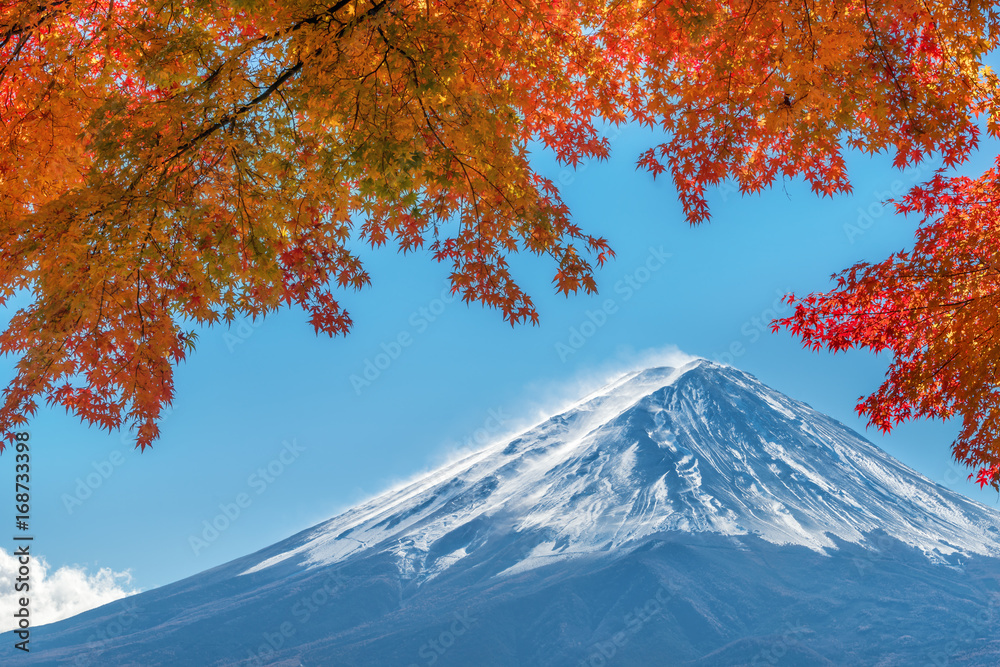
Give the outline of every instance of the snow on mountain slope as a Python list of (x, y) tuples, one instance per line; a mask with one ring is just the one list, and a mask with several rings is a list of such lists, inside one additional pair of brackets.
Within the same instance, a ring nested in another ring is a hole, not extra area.
[(710, 667), (763, 664), (905, 666), (929, 663), (992, 667), (1000, 663), (996, 624), (1000, 614), (1000, 514), (923, 478), (841, 424), (731, 368), (701, 360), (676, 368), (655, 368), (629, 375), (527, 430), (250, 555), (154, 590), (34, 630), (30, 655), (0, 641), (0, 664), (171, 667), (434, 665), (442, 667), (571, 667), (602, 664)]
[(840, 423), (769, 388), (741, 371), (700, 359), (678, 368), (653, 368), (627, 376), (511, 440), (495, 444), (319, 525), (284, 551), (247, 568), (243, 574), (259, 572), (293, 557), (309, 568), (342, 562), (362, 553), (392, 555), (402, 577), (420, 584), (467, 560), (483, 561), (492, 545), (518, 542), (522, 551), (490, 576), (513, 574), (558, 561), (613, 550), (624, 553), (654, 533), (665, 531), (704, 532), (735, 536), (754, 534), (773, 544), (800, 544), (821, 553), (836, 548), (833, 537), (866, 546), (866, 535), (877, 529), (923, 551), (931, 561), (947, 561), (956, 554), (1000, 555), (1000, 514), (938, 485), (905, 466)]

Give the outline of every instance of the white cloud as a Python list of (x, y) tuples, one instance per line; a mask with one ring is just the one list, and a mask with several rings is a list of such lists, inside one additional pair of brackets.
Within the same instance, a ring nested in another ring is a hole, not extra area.
[(16, 628), (16, 621), (11, 614), (18, 608), (19, 597), (28, 597), (30, 601), (30, 612), (33, 627), (63, 619), (138, 592), (130, 588), (132, 577), (128, 571), (116, 572), (108, 568), (100, 568), (96, 573), (90, 574), (82, 567), (74, 565), (61, 567), (53, 571), (43, 557), (32, 554), (30, 566), (30, 591), (18, 593), (14, 588), (18, 574), (19, 562), (15, 556), (0, 548), (0, 622), (0, 632), (5, 632)]

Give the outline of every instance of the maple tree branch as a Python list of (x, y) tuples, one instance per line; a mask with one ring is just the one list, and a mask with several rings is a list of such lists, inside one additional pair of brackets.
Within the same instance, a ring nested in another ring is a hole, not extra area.
[[(168, 162), (178, 157), (186, 152), (204, 139), (226, 126), (267, 99), (287, 81), (296, 75), (302, 68), (304, 63), (301, 59), (296, 64), (286, 69), (260, 94), (234, 111), (224, 115), (196, 136), (178, 147), (176, 151), (167, 161)], [(317, 55), (318, 50), (311, 55)]]
[[(952, 362), (963, 351), (960, 349), (956, 349), (943, 363), (926, 378), (925, 382), (929, 382), (932, 380)], [(973, 337), (972, 343), (978, 340), (991, 331), (997, 326), (993, 324)], [(939, 338), (945, 333), (943, 332), (936, 338)]]
[(6, 47), (9, 42), (15, 35), (19, 38), (12, 53), (0, 69), (0, 82), (6, 77), (7, 67), (17, 59), (21, 51), (30, 38), (32, 31), (40, 27), (55, 14), (59, 7), (68, 4), (69, 0), (55, 0), (48, 5), (39, 5), (36, 9), (41, 16), (32, 24), (16, 24), (8, 28), (0, 37), (0, 50)]
[[(304, 59), (298, 58), (296, 63), (282, 71), (274, 81), (258, 95), (235, 110), (225, 114), (197, 135), (178, 147), (173, 155), (164, 162), (170, 162), (186, 152), (206, 138), (233, 122), (266, 100), (302, 70), (306, 60), (316, 57), (322, 53), (324, 47), (318, 47)], [(367, 19), (376, 16), (389, 4), (390, 0), (379, 0), (367, 10), (350, 21), (341, 25), (334, 35), (334, 39), (339, 39), (346, 35), (349, 29)], [(300, 21), (282, 33), (260, 39), (267, 41), (295, 32), (305, 26), (320, 23), (326, 17), (348, 4), (348, 0), (342, 0), (337, 5), (323, 13)], [(208, 79), (215, 77), (219, 70), (215, 71)]]
[(48, 4), (39, 5), (35, 10), (41, 15), (35, 23), (31, 24), (16, 24), (8, 28), (1, 36), (0, 48), (6, 45), (12, 36), (24, 33), (39, 27), (49, 18), (54, 14), (54, 10), (64, 5), (69, 4), (69, 0), (54, 0)]
[(912, 126), (913, 118), (910, 112), (909, 103), (909, 97), (902, 87), (890, 60), (882, 44), (869, 7), (868, 0), (864, 0), (864, 5), (865, 15), (870, 28), (875, 46), (882, 57), (886, 71), (891, 79), (900, 96), (900, 102), (905, 113)]
[[(322, 12), (303, 19), (282, 30), (269, 34), (262, 35), (253, 42), (260, 44), (289, 36), (306, 26), (316, 25), (326, 21), (333, 21), (336, 13), (350, 4), (352, 0), (341, 0)], [(244, 44), (236, 50), (240, 51), (239, 55), (227, 58), (217, 67), (191, 91), (208, 87), (232, 61), (246, 53), (248, 44)], [(352, 22), (344, 23), (338, 22), (342, 29), (346, 27)], [(366, 18), (367, 13), (357, 18)], [(337, 37), (343, 36), (339, 33)]]
[(811, 45), (812, 58), (814, 62), (817, 56), (816, 45), (816, 40), (813, 33), (811, 15), (811, 11), (808, 4), (808, 0), (803, 0), (803, 7), (805, 10), (807, 26), (809, 34)]

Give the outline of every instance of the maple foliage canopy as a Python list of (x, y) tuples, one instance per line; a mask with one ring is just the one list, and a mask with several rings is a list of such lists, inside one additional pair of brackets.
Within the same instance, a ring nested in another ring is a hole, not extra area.
[[(173, 396), (172, 370), (195, 346), (191, 326), (264, 315), (286, 303), (304, 306), (317, 332), (344, 334), (352, 323), (335, 290), (363, 288), (370, 278), (351, 244), (393, 245), (405, 252), (425, 248), (435, 260), (450, 265), (452, 289), (468, 300), (499, 309), (510, 323), (538, 320), (531, 298), (511, 277), (507, 258), (522, 251), (550, 258), (558, 292), (595, 291), (593, 268), (613, 256), (608, 244), (576, 227), (554, 184), (531, 169), (528, 146), (539, 141), (567, 165), (608, 157), (610, 147), (598, 128), (629, 121), (664, 130), (665, 141), (639, 154), (638, 167), (671, 178), (690, 223), (709, 219), (705, 189), (731, 178), (743, 192), (759, 192), (780, 177), (803, 177), (820, 196), (851, 191), (843, 151), (891, 152), (900, 168), (938, 153), (950, 168), (977, 149), (981, 116), (997, 135), (997, 79), (982, 63), (999, 36), (994, 4), (974, 0), (657, 0), (424, 0), (332, 1), (0, 0), (0, 300), (28, 290), (34, 298), (0, 334), (0, 351), (20, 356), (0, 409), (0, 426), (8, 436), (46, 399), (103, 428), (134, 427), (142, 449), (158, 437), (157, 418)], [(992, 174), (979, 183), (937, 177), (904, 204), (926, 217), (926, 253), (895, 257), (884, 267), (857, 268), (835, 293), (800, 302), (792, 327), (813, 345), (867, 345), (901, 354), (894, 381), (871, 399), (871, 412), (879, 423), (968, 404), (991, 417), (964, 436), (970, 464), (997, 463), (973, 452), (979, 436), (995, 437), (993, 391), (972, 398), (963, 387), (990, 362), (969, 332), (997, 318), (988, 301), (994, 242), (985, 221), (993, 225)], [(931, 386), (913, 380), (957, 347), (964, 351)], [(964, 285), (969, 306), (952, 306), (951, 284)]]

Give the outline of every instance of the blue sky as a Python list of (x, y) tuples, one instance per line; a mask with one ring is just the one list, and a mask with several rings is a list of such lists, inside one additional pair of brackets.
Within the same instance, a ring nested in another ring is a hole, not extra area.
[[(766, 322), (783, 313), (780, 295), (828, 289), (831, 274), (861, 260), (876, 261), (910, 244), (915, 221), (902, 220), (880, 203), (930, 171), (893, 171), (888, 157), (850, 156), (855, 195), (820, 200), (800, 181), (782, 183), (760, 196), (742, 197), (729, 185), (711, 192), (712, 222), (693, 229), (684, 221), (670, 180), (634, 170), (635, 156), (656, 138), (648, 131), (630, 127), (612, 134), (612, 159), (565, 170), (542, 150), (534, 155), (534, 165), (559, 184), (577, 222), (588, 232), (608, 237), (618, 257), (598, 272), (599, 296), (555, 296), (551, 281), (555, 266), (529, 255), (513, 261), (514, 273), (536, 298), (541, 325), (510, 328), (498, 313), (444, 298), (448, 267), (434, 263), (426, 251), (403, 256), (391, 249), (364, 253), (374, 284), (360, 293), (343, 293), (356, 327), (347, 338), (316, 337), (302, 310), (285, 310), (259, 323), (201, 330), (197, 351), (177, 369), (177, 398), (153, 449), (140, 454), (127, 435), (90, 430), (60, 409), (42, 409), (32, 421), (32, 518), (35, 550), (51, 567), (84, 576), (80, 596), (97, 596), (116, 586), (144, 590), (174, 581), (271, 544), (448, 459), (461, 448), (475, 448), (527, 424), (615, 374), (655, 360), (671, 348), (737, 365), (775, 388), (845, 422), (929, 478), (995, 507), (996, 492), (981, 492), (949, 458), (956, 425), (930, 422), (907, 423), (887, 438), (867, 430), (854, 413), (855, 400), (878, 387), (889, 359), (858, 351), (837, 355), (806, 351), (786, 333), (771, 334)], [(978, 174), (998, 148), (990, 143), (965, 171)], [(204, 527), (229, 509), (228, 527), (214, 534)], [(9, 451), (0, 457), (5, 476), (12, 480), (15, 459)], [(0, 361), (0, 382), (11, 379), (13, 360)], [(12, 526), (12, 497), (0, 505)], [(113, 574), (130, 571), (131, 583)]]

